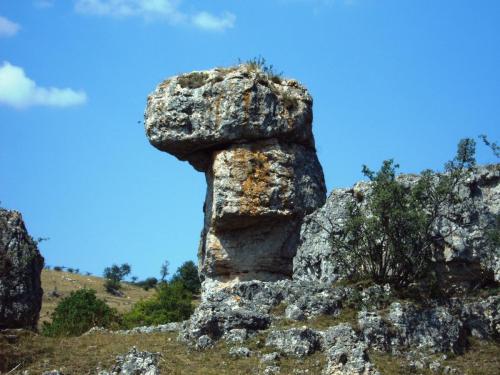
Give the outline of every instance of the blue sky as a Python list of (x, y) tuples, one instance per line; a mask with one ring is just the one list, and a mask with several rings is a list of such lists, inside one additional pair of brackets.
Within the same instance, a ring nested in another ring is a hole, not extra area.
[[(334, 0), (196, 1), (146, 0), (0, 0), (0, 200), (3, 207), (21, 211), (33, 237), (51, 237), (40, 245), (47, 264), (71, 266), (98, 274), (109, 264), (128, 262), (138, 277), (157, 276), (163, 260), (168, 259), (173, 270), (185, 260), (195, 259), (202, 222), (205, 179), (187, 164), (154, 149), (148, 143), (141, 123), (147, 95), (161, 80), (179, 73), (229, 65), (261, 54), (287, 76), (300, 80), (314, 96), (314, 129), (319, 157), (324, 169), (328, 189), (349, 186), (361, 178), (361, 164), (377, 168), (383, 159), (396, 158), (403, 172), (418, 172), (426, 168), (438, 169), (453, 156), (458, 139), (486, 133), (492, 140), (500, 139), (500, 3), (496, 0)], [(478, 160), (483, 163), (496, 161), (487, 149), (478, 146)]]

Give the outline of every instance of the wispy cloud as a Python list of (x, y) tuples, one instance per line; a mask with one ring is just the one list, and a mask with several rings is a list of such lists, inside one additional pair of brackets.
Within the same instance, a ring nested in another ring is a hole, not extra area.
[(189, 24), (200, 29), (214, 31), (221, 31), (233, 27), (236, 19), (235, 15), (227, 12), (220, 17), (205, 11), (193, 15), (182, 11), (180, 8), (180, 0), (77, 0), (75, 4), (75, 10), (80, 13), (90, 15), (107, 16), (119, 18), (134, 17), (140, 17), (147, 20), (160, 20), (165, 21), (171, 24)]
[(200, 12), (192, 17), (192, 21), (194, 25), (202, 29), (218, 31), (233, 27), (236, 19), (235, 15), (227, 12), (221, 17), (217, 17), (207, 12)]
[(23, 69), (13, 65), (8, 62), (4, 62), (0, 69), (0, 103), (19, 109), (37, 105), (44, 106), (65, 107), (84, 104), (87, 99), (85, 92), (81, 91), (77, 91), (67, 88), (41, 87), (37, 85), (35, 81), (27, 77)]
[(15, 35), (20, 29), (20, 25), (4, 17), (0, 16), (0, 37), (10, 37)]

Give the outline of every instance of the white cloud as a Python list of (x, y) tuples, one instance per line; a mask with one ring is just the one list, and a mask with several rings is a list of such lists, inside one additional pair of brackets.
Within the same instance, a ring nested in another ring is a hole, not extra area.
[(233, 27), (236, 19), (234, 15), (230, 13), (225, 13), (221, 18), (205, 11), (192, 15), (184, 12), (179, 9), (180, 0), (76, 0), (75, 7), (76, 11), (83, 14), (114, 17), (118, 18), (133, 17), (140, 17), (147, 20), (162, 20), (174, 24), (188, 24), (204, 30), (219, 31)]
[(192, 17), (192, 21), (194, 25), (202, 29), (220, 31), (233, 27), (236, 19), (235, 15), (230, 13), (226, 13), (221, 17), (217, 17), (207, 12), (201, 12)]
[(77, 91), (67, 88), (41, 87), (37, 85), (35, 81), (26, 76), (22, 68), (12, 65), (8, 62), (4, 62), (0, 69), (0, 102), (18, 109), (36, 105), (62, 107), (84, 104), (87, 99), (85, 92), (81, 91)]
[(20, 25), (4, 17), (0, 16), (0, 37), (10, 37), (15, 35), (20, 29)]

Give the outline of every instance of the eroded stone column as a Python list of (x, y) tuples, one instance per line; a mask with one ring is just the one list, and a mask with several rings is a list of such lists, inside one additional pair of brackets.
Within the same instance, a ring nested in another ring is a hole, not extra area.
[(317, 159), (312, 132), (312, 99), (305, 88), (293, 80), (284, 80), (266, 75), (258, 69), (244, 64), (233, 68), (196, 72), (167, 79), (149, 96), (145, 117), (146, 133), (151, 143), (156, 147), (192, 164), (197, 170), (205, 172), (207, 181), (207, 194), (204, 208), (205, 218), (199, 254), (201, 276), (219, 280), (275, 280), (290, 277), (292, 273), (292, 259), (296, 252), (299, 227), (302, 217), (324, 204), (326, 192), (322, 169)]

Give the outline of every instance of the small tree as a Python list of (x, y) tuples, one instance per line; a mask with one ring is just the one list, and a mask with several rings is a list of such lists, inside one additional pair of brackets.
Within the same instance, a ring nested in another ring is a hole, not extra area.
[(183, 284), (185, 288), (191, 292), (191, 293), (196, 294), (200, 292), (201, 287), (201, 283), (198, 275), (198, 271), (196, 266), (193, 261), (187, 261), (181, 265), (173, 276), (172, 278), (172, 282), (179, 282)]
[[(407, 186), (397, 180), (395, 171), (400, 167), (391, 160), (384, 161), (378, 173), (363, 165), (363, 173), (371, 182), (371, 193), (364, 199), (353, 200), (348, 206), (346, 220), (341, 230), (335, 231), (333, 223), (329, 231), (333, 254), (350, 278), (368, 277), (378, 283), (388, 283), (399, 289), (427, 277), (432, 263), (433, 249), (438, 242), (434, 229), (435, 225), (442, 216), (446, 206), (461, 201), (457, 190), (460, 183), (464, 178), (466, 169), (475, 165), (475, 142), (471, 139), (464, 139), (459, 143), (456, 157), (445, 165), (445, 174), (435, 174), (430, 171), (424, 171), (421, 177), (414, 187)], [(456, 219), (449, 216), (450, 221)]]
[(161, 266), (160, 273), (161, 277), (161, 281), (164, 282), (166, 277), (169, 275), (169, 261), (167, 260), (165, 260)]
[(73, 292), (67, 297), (61, 300), (52, 315), (52, 323), (45, 322), (42, 328), (43, 335), (52, 336), (75, 336), (80, 335), (87, 331), (94, 326), (109, 327), (118, 322), (118, 315), (116, 311), (107, 306), (105, 302), (97, 298), (95, 290), (85, 289), (86, 288)]
[(160, 283), (155, 296), (149, 299), (140, 301), (133, 306), (132, 310), (124, 315), (123, 320), (124, 327), (131, 328), (136, 326), (149, 325), (155, 325), (181, 321), (186, 319), (193, 313), (192, 300), (192, 294), (180, 283), (178, 282), (168, 283)]
[(121, 282), (126, 275), (130, 274), (131, 270), (131, 265), (125, 263), (120, 266), (114, 264), (110, 267), (106, 267), (103, 274), (106, 279), (105, 286), (106, 291), (110, 293), (116, 293), (121, 287)]

